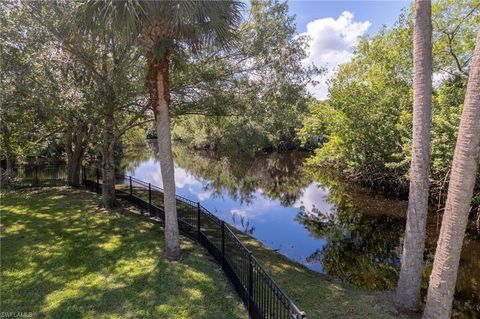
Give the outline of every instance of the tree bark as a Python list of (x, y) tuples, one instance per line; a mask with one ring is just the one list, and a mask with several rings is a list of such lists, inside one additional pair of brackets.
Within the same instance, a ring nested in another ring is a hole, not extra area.
[(110, 111), (108, 109), (105, 115), (105, 119), (104, 138), (102, 148), (102, 203), (103, 207), (109, 209), (115, 207), (116, 203), (115, 188), (115, 174), (114, 151), (114, 120), (113, 107), (110, 107)]
[(165, 258), (172, 260), (178, 260), (180, 257), (179, 233), (176, 206), (176, 197), (174, 171), (174, 166), (171, 141), (171, 137), (169, 113), (170, 94), (169, 87), (169, 65), (168, 54), (163, 59), (159, 60), (152, 57), (150, 64), (149, 83), (151, 99), (153, 104), (156, 120), (157, 139), (158, 143), (160, 164), (161, 168), (164, 193), (165, 225)]
[(81, 164), (82, 158), (74, 157), (70, 158), (71, 165), (68, 166), (67, 176), (69, 181), (68, 185), (76, 187), (80, 186), (80, 174)]
[(8, 153), (6, 155), (6, 174), (7, 176), (11, 176), (13, 173), (13, 161), (11, 157), (10, 157)]
[(5, 153), (6, 167), (6, 175), (10, 177), (13, 173), (13, 158), (11, 150), (10, 132), (8, 128), (6, 123), (3, 123), (3, 125), (1, 125), (1, 128), (3, 136), (3, 140), (4, 144), (0, 146), (4, 148)]
[(73, 152), (73, 146), (72, 148), (73, 140), (73, 130), (71, 121), (70, 118), (67, 122), (65, 136), (65, 149), (67, 157), (67, 162), (66, 166), (67, 174), (67, 184), (70, 185), (72, 184), (72, 180)]
[(410, 185), (407, 218), (400, 274), (394, 302), (401, 310), (418, 311), (420, 304), (420, 291), (424, 260), (423, 262), (426, 231), (426, 220), (428, 208), (430, 153), (431, 100), (432, 96), (432, 42), (431, 4), (430, 0), (415, 0), (414, 25), (413, 62), (414, 66), (413, 83), (414, 94), (413, 117), (412, 158), (410, 172)]
[(81, 165), (85, 152), (87, 139), (86, 139), (88, 132), (88, 128), (86, 124), (80, 121), (76, 121), (71, 118), (67, 123), (68, 125), (66, 135), (66, 143), (67, 165), (67, 181), (68, 185), (77, 187), (80, 186), (80, 175)]
[(446, 203), (432, 271), (430, 279), (426, 306), (423, 319), (441, 319), (450, 317), (461, 251), (468, 219), (475, 181), (480, 159), (480, 31), (477, 36), (473, 59), (470, 69), (466, 94), (452, 166), (451, 175)]

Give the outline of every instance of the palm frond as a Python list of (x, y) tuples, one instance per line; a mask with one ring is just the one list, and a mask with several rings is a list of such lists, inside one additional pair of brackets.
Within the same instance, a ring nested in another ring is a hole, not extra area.
[(86, 32), (90, 32), (97, 33), (107, 26), (123, 36), (133, 38), (137, 37), (143, 28), (144, 22), (148, 19), (149, 13), (143, 1), (133, 0), (88, 0), (79, 7), (78, 16), (81, 28)]
[(157, 41), (173, 40), (179, 42), (184, 42), (195, 50), (204, 45), (218, 44), (225, 47), (233, 37), (235, 29), (241, 22), (244, 3), (238, 0), (224, 0), (220, 1), (198, 0), (151, 1), (133, 0), (89, 0), (80, 6), (79, 16), (82, 20), (83, 28), (86, 32), (96, 32), (107, 26), (125, 36), (136, 37), (155, 20), (162, 19), (168, 21), (164, 34), (168, 34), (168, 39), (157, 39)]
[(170, 6), (173, 12), (169, 15), (172, 29), (178, 40), (187, 42), (189, 45), (196, 46), (217, 44), (225, 46), (229, 43), (235, 33), (235, 30), (242, 20), (242, 11), (244, 7), (244, 3), (236, 0), (224, 1), (213, 1), (191, 0), (189, 1), (177, 1), (176, 5)]

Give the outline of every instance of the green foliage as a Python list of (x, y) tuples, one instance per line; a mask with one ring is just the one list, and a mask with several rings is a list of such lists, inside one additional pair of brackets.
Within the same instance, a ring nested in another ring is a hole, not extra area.
[(173, 98), (172, 103), (175, 115), (189, 115), (176, 120), (175, 136), (187, 142), (193, 147), (216, 146), (226, 148), (234, 147), (249, 152), (255, 152), (262, 149), (286, 149), (298, 146), (294, 130), (300, 127), (302, 114), (306, 113), (308, 97), (305, 88), (312, 78), (321, 71), (313, 67), (305, 68), (301, 62), (306, 56), (306, 38), (297, 36), (293, 17), (288, 15), (288, 7), (286, 2), (274, 1), (253, 1), (250, 16), (241, 26), (235, 44), (228, 48), (213, 47), (203, 51), (186, 64), (183, 71), (175, 74), (172, 83)]
[[(31, 48), (37, 58), (36, 63), (50, 72), (51, 76), (45, 80), (48, 91), (45, 95), (50, 97), (53, 102), (39, 104), (38, 108), (49, 113), (48, 121), (55, 123), (59, 133), (54, 137), (60, 148), (71, 148), (76, 150), (82, 144), (86, 144), (88, 158), (96, 158), (108, 144), (118, 143), (119, 138), (132, 127), (144, 122), (148, 101), (145, 94), (144, 67), (145, 61), (141, 59), (140, 50), (134, 46), (123, 36), (115, 34), (111, 24), (94, 34), (86, 32), (85, 20), (79, 19), (79, 3), (72, 5), (61, 1), (59, 2), (28, 2), (12, 8), (9, 12), (13, 14), (24, 14), (18, 24), (34, 37), (40, 32), (46, 35), (40, 40), (43, 46)], [(23, 80), (16, 85), (20, 87), (28, 84)], [(107, 126), (112, 131), (107, 140)], [(84, 140), (78, 138), (80, 129)], [(61, 158), (64, 153), (60, 152), (55, 155)], [(74, 136), (73, 141), (68, 141), (68, 136)], [(38, 118), (43, 123), (48, 122), (44, 119)], [(85, 157), (81, 154), (80, 160)]]
[[(310, 103), (309, 115), (305, 117), (299, 135), (304, 143), (313, 141), (319, 143), (314, 155), (308, 162), (313, 165), (334, 166), (363, 182), (398, 193), (402, 189), (406, 188), (411, 153), (412, 109), (412, 38), (411, 11), (403, 13), (393, 28), (380, 30), (376, 35), (362, 39), (354, 53), (353, 59), (346, 64), (342, 65), (330, 83), (329, 97), (326, 101)], [(465, 91), (468, 67), (473, 51), (473, 46), (480, 13), (480, 8), (475, 1), (452, 1), (436, 1), (433, 11), (434, 41), (434, 86), (432, 128), (432, 177), (435, 192), (446, 187), (444, 180), (451, 164)]]
[[(117, 138), (123, 134), (131, 127), (144, 120), (142, 116), (147, 106), (144, 85), (143, 62), (140, 58), (139, 50), (119, 36), (113, 38), (111, 29), (104, 28), (101, 36), (93, 36), (81, 32), (75, 18), (79, 6), (58, 2), (52, 3), (29, 2), (27, 3), (2, 3), (2, 23), (1, 28), (2, 44), (2, 108), (0, 141), (2, 145), (0, 157), (19, 160), (28, 157), (36, 156), (62, 158), (68, 145), (65, 137), (70, 134), (76, 136), (79, 128), (86, 127), (84, 134), (88, 140), (88, 154), (94, 157), (98, 157), (106, 120), (113, 122), (116, 129)], [(74, 149), (83, 141), (73, 139)], [(109, 36), (111, 41), (105, 41)]]
[(434, 69), (452, 75), (460, 74), (464, 76), (468, 74), (468, 67), (471, 61), (475, 45), (475, 36), (478, 31), (478, 27), (480, 23), (480, 1), (476, 0), (458, 1), (460, 0), (437, 0), (432, 5), (432, 18), (434, 22), (433, 39)]
[(441, 178), (449, 169), (452, 161), (458, 130), (466, 89), (466, 80), (462, 77), (459, 76), (444, 82), (436, 91), (433, 98), (432, 131), (432, 173), (435, 178)]
[(395, 171), (402, 167), (402, 139), (409, 134), (408, 122), (411, 105), (411, 91), (409, 81), (401, 76), (398, 70), (402, 58), (395, 48), (407, 46), (407, 39), (393, 31), (382, 30), (379, 34), (369, 39), (362, 39), (352, 61), (342, 66), (334, 79), (330, 83), (329, 97), (328, 101), (312, 103), (310, 107), (310, 114), (305, 120), (300, 135), (305, 143), (312, 136), (321, 135), (326, 141), (315, 151), (315, 157), (310, 160), (311, 163), (333, 165), (351, 172), (360, 173), (366, 178), (376, 178), (388, 173)]
[(51, 81), (57, 76), (50, 68), (48, 47), (47, 42), (49, 38), (45, 31), (30, 20), (26, 18), (26, 13), (22, 10), (21, 5), (1, 2), (0, 9), (1, 63), (0, 73), (1, 91), (0, 126), (1, 130), (0, 139), (0, 157), (12, 160), (30, 155), (35, 156), (40, 154), (41, 150), (50, 144), (56, 128), (52, 117), (57, 113), (58, 98), (53, 93), (58, 87)]

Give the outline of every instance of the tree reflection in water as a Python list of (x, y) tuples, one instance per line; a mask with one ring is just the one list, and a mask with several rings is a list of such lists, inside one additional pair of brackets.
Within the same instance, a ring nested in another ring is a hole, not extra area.
[[(346, 280), (354, 284), (371, 289), (391, 289), (395, 287), (400, 262), (399, 253), (400, 233), (404, 223), (402, 219), (388, 216), (368, 217), (359, 213), (353, 205), (349, 202), (347, 197), (341, 197), (347, 202), (337, 201), (333, 212), (321, 212), (316, 209), (306, 212), (302, 206), (296, 220), (304, 225), (314, 237), (325, 239), (325, 244), (306, 258), (311, 262), (317, 261), (321, 262), (325, 270), (329, 274)], [(336, 198), (330, 189), (331, 200)]]
[(246, 217), (236, 212), (232, 212), (232, 221), (234, 225), (238, 225), (237, 221), (238, 219), (241, 226), (240, 230), (250, 235), (252, 235), (253, 234), (255, 230), (255, 226), (251, 225), (251, 220)]
[[(295, 220), (304, 225), (314, 237), (325, 239), (325, 244), (306, 258), (312, 262), (317, 261), (322, 263), (325, 272), (359, 286), (374, 290), (395, 289), (400, 265), (405, 222), (406, 202), (376, 197), (368, 191), (342, 182), (325, 172), (312, 174), (321, 186), (329, 189), (328, 201), (332, 204), (332, 211), (321, 211), (315, 207), (309, 210), (302, 206)], [(454, 318), (471, 318), (480, 317), (480, 237), (474, 226), (474, 221), (471, 221), (465, 238), (454, 303)], [(427, 226), (427, 236), (425, 256), (425, 268), (422, 280), (422, 292), (425, 296), (439, 231), (436, 212), (432, 211), (429, 216)]]
[(179, 166), (208, 182), (205, 190), (212, 191), (214, 195), (220, 197), (226, 194), (234, 200), (247, 203), (251, 203), (255, 192), (260, 189), (269, 199), (277, 200), (284, 206), (292, 206), (300, 197), (304, 188), (312, 182), (312, 178), (305, 174), (302, 165), (308, 154), (291, 152), (287, 153), (262, 154), (254, 157), (247, 154), (231, 154), (227, 153), (219, 154), (212, 152), (194, 152), (184, 147), (178, 146), (174, 148), (175, 160)]

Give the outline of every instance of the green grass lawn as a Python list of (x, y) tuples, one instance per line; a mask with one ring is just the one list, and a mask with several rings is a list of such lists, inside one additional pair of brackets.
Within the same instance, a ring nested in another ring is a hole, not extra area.
[(222, 273), (201, 248), (187, 240), (182, 241), (184, 259), (180, 262), (169, 262), (163, 259), (163, 231), (161, 227), (133, 214), (120, 210), (113, 213), (103, 212), (97, 208), (99, 197), (90, 192), (65, 188), (46, 188), (41, 190), (6, 192), (1, 193), (1, 312), (33, 312), (33, 318), (211, 318), (247, 318), (246, 312)]

